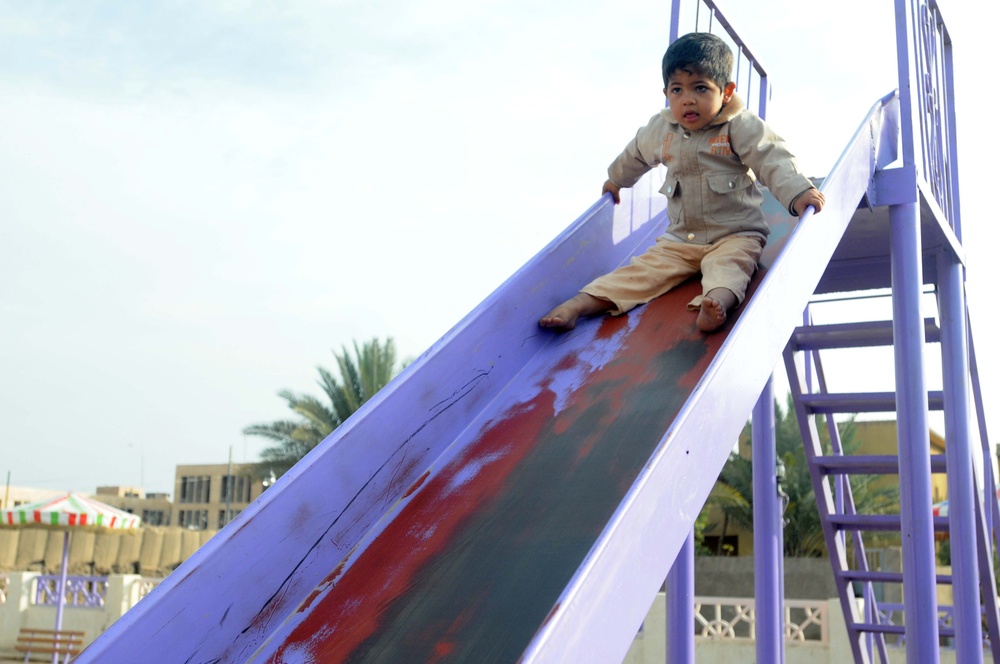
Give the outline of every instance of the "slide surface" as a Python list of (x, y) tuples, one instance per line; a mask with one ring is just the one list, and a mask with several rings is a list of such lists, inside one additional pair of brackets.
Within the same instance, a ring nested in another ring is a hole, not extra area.
[(617, 207), (606, 196), (509, 280), (86, 650), (77, 662), (141, 661), (152, 651), (176, 662), (420, 662), (615, 661), (624, 655), (789, 337), (880, 164), (892, 159), (894, 98), (878, 102), (823, 185), (829, 203), (822, 215), (796, 224), (771, 198), (766, 207), (773, 232), (747, 301), (716, 334), (701, 334), (685, 304), (701, 290), (694, 281), (624, 316), (585, 320), (563, 335), (537, 328), (537, 318), (589, 280), (651, 244), (665, 225), (655, 174)]

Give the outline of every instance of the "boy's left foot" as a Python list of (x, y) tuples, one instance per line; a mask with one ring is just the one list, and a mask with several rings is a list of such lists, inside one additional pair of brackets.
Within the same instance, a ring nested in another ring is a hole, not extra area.
[(697, 327), (703, 332), (710, 332), (714, 331), (723, 325), (727, 319), (727, 312), (725, 306), (719, 301), (707, 296), (702, 299), (699, 314), (697, 320)]

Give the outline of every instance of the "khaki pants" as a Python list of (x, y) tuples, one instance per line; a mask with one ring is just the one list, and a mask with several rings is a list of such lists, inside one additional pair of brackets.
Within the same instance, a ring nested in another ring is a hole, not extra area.
[(700, 271), (702, 275), (702, 294), (687, 304), (689, 309), (699, 309), (704, 294), (718, 287), (727, 288), (735, 294), (739, 303), (743, 302), (750, 279), (756, 270), (765, 240), (757, 236), (732, 235), (708, 245), (690, 244), (661, 237), (644, 254), (632, 258), (630, 263), (596, 279), (580, 291), (610, 301), (616, 306), (610, 313), (614, 315), (622, 314), (667, 292)]

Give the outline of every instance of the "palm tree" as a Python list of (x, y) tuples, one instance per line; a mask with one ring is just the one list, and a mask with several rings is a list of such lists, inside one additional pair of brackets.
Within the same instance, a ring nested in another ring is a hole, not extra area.
[(244, 434), (266, 438), (277, 443), (264, 449), (260, 454), (261, 460), (257, 465), (258, 474), (262, 477), (282, 475), (322, 441), (398, 373), (395, 344), (390, 336), (383, 344), (377, 337), (359, 346), (357, 341), (353, 341), (353, 357), (343, 345), (340, 353), (334, 352), (340, 379), (322, 366), (316, 367), (320, 377), (318, 383), (326, 397), (325, 401), (308, 394), (297, 394), (287, 389), (279, 391), (278, 395), (287, 402), (289, 408), (297, 415), (297, 419), (250, 425), (243, 430)]
[(710, 496), (704, 512), (713, 505), (722, 515), (721, 531), (716, 548), (710, 555), (724, 555), (725, 541), (731, 524), (746, 530), (752, 530), (753, 516), (753, 482), (752, 461), (735, 453), (731, 453)]
[[(784, 410), (775, 402), (776, 452), (785, 469), (783, 487), (789, 499), (784, 515), (784, 550), (787, 557), (819, 557), (826, 554), (826, 546), (800, 431), (790, 394)], [(746, 530), (753, 529), (753, 493), (752, 460), (734, 452), (727, 461), (704, 510), (716, 509), (722, 517), (720, 545), (715, 554), (721, 554), (722, 543), (730, 525), (734, 524)], [(898, 510), (898, 487), (884, 484), (872, 484), (879, 478), (869, 475), (852, 475), (851, 488), (858, 513), (880, 514)], [(855, 423), (851, 420), (838, 426), (845, 453), (855, 452), (860, 444), (856, 439)], [(740, 445), (750, 446), (750, 426), (748, 422), (740, 439)], [(817, 423), (824, 447), (829, 448), (829, 440), (822, 422)]]

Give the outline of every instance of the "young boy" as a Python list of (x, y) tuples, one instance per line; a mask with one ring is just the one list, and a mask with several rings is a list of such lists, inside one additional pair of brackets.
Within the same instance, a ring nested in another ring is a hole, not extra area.
[(620, 202), (619, 189), (633, 186), (643, 174), (661, 162), (667, 166), (666, 181), (660, 190), (668, 199), (669, 226), (653, 247), (624, 266), (595, 280), (539, 320), (540, 326), (564, 330), (573, 329), (579, 317), (608, 313), (620, 315), (667, 292), (700, 270), (703, 294), (690, 302), (687, 309), (698, 312), (697, 327), (707, 333), (724, 325), (729, 311), (741, 304), (769, 233), (761, 207), (764, 198), (754, 179), (758, 177), (789, 211), (799, 217), (811, 205), (818, 214), (826, 200), (801, 171), (784, 141), (757, 116), (745, 109), (732, 81), (733, 54), (723, 41), (710, 33), (691, 33), (677, 39), (667, 50), (661, 65), (669, 107), (654, 115), (609, 167), (602, 193), (610, 192), (616, 204)]

